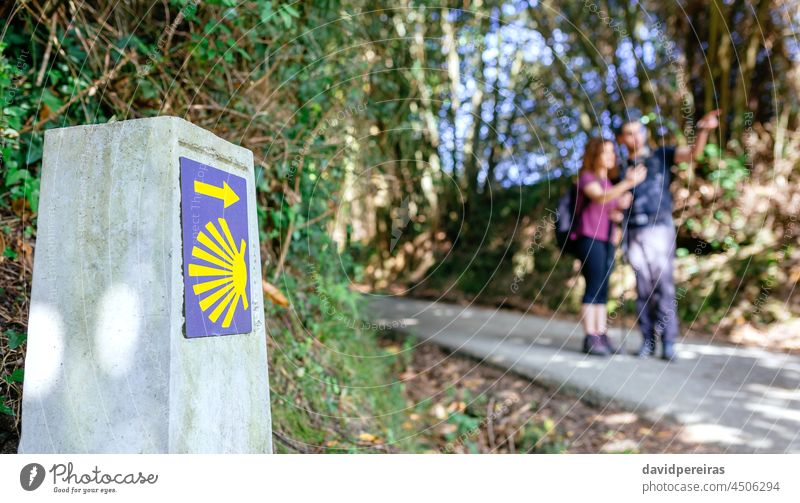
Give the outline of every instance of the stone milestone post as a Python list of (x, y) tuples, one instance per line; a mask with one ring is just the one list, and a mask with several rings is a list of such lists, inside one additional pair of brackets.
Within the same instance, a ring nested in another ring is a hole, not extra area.
[(46, 131), (23, 395), (20, 453), (166, 453), (271, 452), (271, 425), (259, 239), (252, 153), (177, 117), (160, 117), (92, 126), (72, 127)]

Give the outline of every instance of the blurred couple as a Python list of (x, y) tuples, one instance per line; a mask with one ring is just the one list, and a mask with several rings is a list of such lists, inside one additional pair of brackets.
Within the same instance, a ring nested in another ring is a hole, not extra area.
[(637, 291), (637, 317), (643, 340), (635, 356), (645, 358), (655, 355), (657, 340), (661, 341), (661, 358), (671, 362), (675, 357), (675, 343), (678, 337), (678, 327), (673, 270), (676, 235), (672, 218), (673, 200), (669, 189), (671, 167), (683, 162), (692, 163), (703, 151), (710, 131), (719, 126), (719, 109), (706, 114), (697, 124), (696, 140), (693, 146), (660, 146), (652, 150), (648, 144), (646, 126), (640, 117), (630, 116), (615, 132), (620, 148), (622, 162), (618, 162), (614, 141), (592, 137), (587, 144), (578, 178), (577, 252), (586, 286), (581, 309), (582, 323), (585, 333), (583, 351), (591, 355), (606, 356), (619, 353), (621, 349), (608, 338), (607, 330), (609, 278), (613, 267), (616, 246), (621, 242), (626, 259), (635, 271)]

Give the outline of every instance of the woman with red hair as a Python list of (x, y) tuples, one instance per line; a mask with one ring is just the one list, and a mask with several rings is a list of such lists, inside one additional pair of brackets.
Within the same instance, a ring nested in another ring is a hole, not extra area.
[(620, 210), (625, 209), (630, 205), (632, 197), (629, 191), (646, 178), (646, 168), (640, 165), (628, 170), (624, 179), (614, 185), (608, 178), (617, 165), (614, 142), (600, 138), (591, 138), (587, 144), (578, 180), (578, 206), (580, 210), (577, 223), (577, 254), (581, 262), (581, 271), (586, 283), (581, 312), (585, 334), (583, 350), (587, 354), (603, 356), (618, 352), (607, 336), (607, 322), (608, 282), (613, 265), (615, 245), (614, 233), (619, 231), (612, 222), (621, 220)]

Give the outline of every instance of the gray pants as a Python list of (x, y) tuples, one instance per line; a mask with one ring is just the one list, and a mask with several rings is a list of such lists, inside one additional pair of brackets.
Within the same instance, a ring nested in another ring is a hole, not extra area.
[(679, 330), (678, 325), (673, 272), (676, 234), (672, 225), (657, 224), (649, 226), (628, 228), (626, 243), (626, 258), (635, 271), (637, 287), (637, 309), (639, 326), (644, 338), (644, 342), (653, 345), (660, 335), (662, 342), (673, 342), (677, 339)]

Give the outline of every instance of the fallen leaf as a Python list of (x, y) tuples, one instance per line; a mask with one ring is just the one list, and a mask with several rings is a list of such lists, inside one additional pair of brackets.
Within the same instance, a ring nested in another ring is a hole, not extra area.
[(11, 206), (12, 210), (14, 214), (21, 218), (25, 215), (26, 212), (30, 213), (30, 206), (28, 200), (24, 198), (20, 198), (12, 201)]
[(453, 424), (447, 423), (443, 423), (445, 424), (440, 425), (439, 430), (440, 434), (445, 435), (454, 434), (457, 430), (457, 426)]
[(289, 302), (287, 298), (282, 294), (278, 288), (266, 281), (267, 280), (262, 279), (262, 288), (264, 293), (269, 300), (273, 303), (280, 306), (285, 307), (289, 306)]
[(29, 242), (25, 240), (20, 240), (19, 247), (22, 253), (22, 260), (24, 267), (28, 270), (33, 270), (33, 249)]
[(46, 104), (42, 104), (39, 111), (39, 121), (43, 121), (48, 119), (52, 114), (52, 110)]
[(399, 376), (401, 380), (408, 380), (412, 379), (416, 377), (416, 373), (413, 369), (409, 368)]
[(447, 408), (447, 411), (451, 413), (458, 411), (458, 412), (462, 412), (466, 409), (466, 405), (464, 401), (460, 401), (458, 402), (454, 402), (450, 404)]
[(468, 378), (470, 379), (465, 379), (463, 382), (465, 387), (470, 388), (474, 388), (483, 384), (485, 380), (480, 378)]
[(448, 416), (446, 410), (442, 405), (437, 403), (434, 407), (433, 405), (432, 412), (431, 410), (432, 415), (438, 419), (444, 419)]
[(607, 417), (600, 419), (605, 423), (609, 425), (619, 425), (630, 424), (636, 422), (638, 418), (635, 414), (623, 412), (623, 413), (612, 414)]

